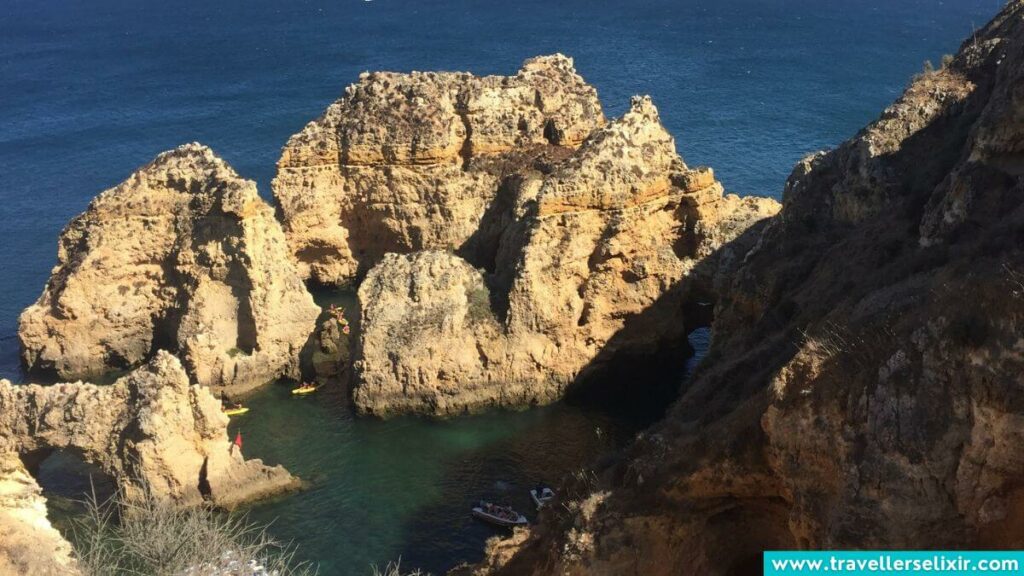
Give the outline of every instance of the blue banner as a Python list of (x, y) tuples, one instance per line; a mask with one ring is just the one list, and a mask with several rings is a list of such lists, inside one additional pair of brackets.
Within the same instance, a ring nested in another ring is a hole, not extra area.
[(763, 572), (764, 576), (787, 576), (799, 574), (885, 575), (930, 575), (934, 574), (961, 575), (965, 574), (1024, 575), (1024, 551), (765, 551), (764, 555)]

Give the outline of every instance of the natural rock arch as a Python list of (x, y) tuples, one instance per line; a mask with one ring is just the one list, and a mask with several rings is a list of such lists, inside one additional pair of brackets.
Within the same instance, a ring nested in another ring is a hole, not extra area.
[(238, 449), (232, 448), (227, 435), (228, 418), (222, 413), (219, 401), (205, 388), (191, 384), (181, 364), (173, 355), (159, 351), (150, 362), (105, 387), (80, 382), (51, 385), (15, 385), (0, 379), (0, 452), (33, 458), (52, 450), (72, 451), (114, 478), (122, 490), (130, 493), (144, 489), (183, 504), (209, 503), (230, 508), (237, 504), (296, 486), (297, 480), (280, 466), (270, 467), (257, 460), (245, 460)]

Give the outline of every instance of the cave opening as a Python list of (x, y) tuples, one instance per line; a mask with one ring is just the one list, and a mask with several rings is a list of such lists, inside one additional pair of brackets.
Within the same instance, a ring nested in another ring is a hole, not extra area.
[[(614, 337), (598, 360), (571, 385), (566, 394), (566, 401), (572, 404), (603, 408), (645, 427), (663, 418), (669, 407), (681, 395), (711, 347), (715, 302), (710, 291), (690, 286), (681, 299), (678, 293), (672, 295), (679, 303), (673, 306), (681, 306), (685, 338), (664, 338), (657, 342), (651, 351), (616, 350)], [(664, 302), (660, 302), (626, 324), (621, 333), (627, 340), (635, 337), (635, 331), (652, 330), (659, 322), (658, 317), (666, 312)]]
[(89, 463), (81, 452), (72, 448), (62, 449), (43, 448), (38, 450), (22, 454), (21, 459), (26, 469), (40, 487), (46, 500), (47, 515), (52, 524), (68, 538), (74, 520), (87, 512), (86, 500), (93, 500), (98, 503), (106, 502), (114, 496), (117, 489), (116, 480), (97, 466)]

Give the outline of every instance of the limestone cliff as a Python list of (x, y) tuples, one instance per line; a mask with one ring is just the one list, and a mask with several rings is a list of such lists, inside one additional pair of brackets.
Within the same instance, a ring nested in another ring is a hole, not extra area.
[(678, 301), (688, 286), (684, 281), (700, 261), (755, 222), (775, 213), (779, 204), (769, 199), (727, 197), (709, 169), (689, 169), (677, 154), (673, 138), (664, 129), (649, 98), (636, 98), (625, 116), (593, 132), (576, 152), (544, 171), (523, 169), (503, 189), (498, 203), (508, 210), (490, 275), (452, 254), (433, 252), (388, 256), (369, 273), (359, 292), (363, 316), (357, 355), (355, 401), (360, 410), (380, 415), (408, 410), (446, 416), (486, 406), (546, 403), (561, 397), (569, 386), (601, 371), (608, 362), (628, 356), (651, 357), (670, 349), (681, 352), (689, 324)]
[(270, 467), (257, 460), (244, 460), (240, 449), (233, 447), (227, 434), (228, 418), (222, 413), (219, 401), (205, 388), (191, 384), (179, 360), (165, 352), (159, 352), (147, 363), (110, 385), (100, 386), (79, 382), (49, 386), (12, 384), (0, 379), (0, 574), (77, 575), (70, 544), (50, 525), (42, 492), (26, 467), (34, 468), (55, 449), (73, 453), (112, 476), (128, 498), (142, 490), (184, 505), (204, 502), (226, 508), (298, 487), (298, 481), (280, 466)]
[(576, 72), (571, 59), (556, 55), (529, 59), (516, 75), (479, 77), (466, 73), (366, 73), (318, 118), (289, 140), (279, 161), (273, 191), (279, 205), (288, 240), (302, 275), (324, 284), (352, 283), (389, 252), (405, 253), (426, 249), (458, 249), (474, 254), (481, 240), (475, 237), (507, 171), (506, 164), (517, 162), (524, 155), (577, 146), (592, 130), (605, 122), (596, 93)]
[(207, 147), (191, 143), (162, 154), (118, 186), (101, 194), (65, 228), (60, 238), (57, 264), (40, 299), (21, 314), (19, 331), (25, 363), (33, 371), (53, 373), (63, 378), (90, 377), (140, 364), (162, 348), (179, 353), (193, 379), (202, 384), (241, 392), (283, 375), (297, 376), (299, 352), (313, 329), (319, 311), (290, 261), (285, 239), (271, 207), (258, 197), (254, 182), (243, 180)]
[(113, 477), (128, 495), (145, 487), (158, 497), (190, 505), (203, 501), (225, 508), (295, 487), (297, 480), (280, 467), (268, 467), (259, 460), (244, 460), (239, 449), (233, 448), (227, 433), (228, 419), (221, 410), (221, 404), (208, 389), (191, 383), (178, 359), (161, 350), (146, 364), (109, 385), (101, 386), (79, 382), (48, 386), (16, 385), (0, 379), (0, 452), (20, 455), (28, 463), (38, 462), (53, 450), (69, 451)]
[(786, 187), (783, 208), (745, 258), (734, 259), (734, 272), (718, 277), (713, 347), (698, 374), (662, 423), (645, 433), (619, 462), (601, 470), (596, 484), (565, 484), (566, 498), (513, 554), (506, 549), (476, 570), (476, 574), (744, 574), (759, 571), (762, 550), (784, 548), (1019, 548), (1024, 546), (1024, 246), (1024, 91), (1024, 3), (1017, 0), (967, 42), (944, 68), (917, 76), (902, 97), (861, 133), (831, 152), (817, 154), (798, 164)]
[(78, 574), (72, 554), (72, 547), (49, 522), (45, 500), (38, 485), (25, 469), (20, 459), (14, 453), (0, 453), (0, 574), (44, 576), (66, 576)]

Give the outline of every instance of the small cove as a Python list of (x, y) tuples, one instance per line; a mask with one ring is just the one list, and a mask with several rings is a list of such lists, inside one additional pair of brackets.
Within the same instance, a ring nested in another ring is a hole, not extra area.
[[(567, 475), (591, 466), (602, 456), (618, 450), (661, 414), (661, 406), (622, 414), (606, 406), (576, 405), (565, 402), (521, 411), (498, 410), (446, 420), (407, 416), (385, 420), (354, 416), (346, 389), (330, 384), (311, 396), (291, 396), (289, 383), (280, 382), (245, 398), (252, 411), (231, 421), (230, 433), (242, 432), (246, 456), (285, 466), (308, 484), (303, 491), (253, 506), (246, 512), (253, 521), (272, 524), (271, 531), (278, 538), (298, 544), (300, 557), (318, 561), (324, 574), (369, 574), (371, 564), (383, 565), (401, 558), (404, 566), (421, 568), (438, 575), (460, 562), (480, 559), (486, 539), (499, 532), (469, 517), (469, 506), (481, 498), (507, 503), (536, 519), (527, 491), (538, 481), (555, 483)], [(709, 331), (700, 329), (691, 340), (697, 353), (689, 362), (680, 359), (679, 379), (703, 356), (709, 343)]]
[[(510, 504), (533, 521), (537, 517), (527, 491), (539, 481), (555, 484), (568, 475), (586, 469), (625, 446), (640, 431), (662, 415), (664, 406), (648, 402), (617, 403), (605, 397), (600, 404), (567, 402), (517, 411), (496, 410), (444, 420), (407, 416), (384, 420), (355, 415), (348, 390), (336, 382), (325, 385), (312, 395), (296, 396), (289, 393), (295, 382), (281, 380), (241, 398), (251, 411), (231, 419), (229, 437), (242, 433), (245, 457), (282, 465), (304, 480), (304, 489), (238, 510), (253, 522), (270, 525), (269, 532), (281, 541), (297, 544), (299, 558), (319, 563), (321, 574), (361, 576), (400, 558), (403, 566), (441, 574), (461, 562), (481, 559), (486, 539), (502, 532), (470, 517), (470, 506), (481, 498)], [(101, 499), (112, 492), (112, 482), (73, 455), (57, 452), (41, 464), (38, 476), (48, 498), (48, 508), (58, 528), (66, 532), (83, 507), (78, 503), (94, 486)], [(690, 359), (680, 358), (677, 374), (665, 375), (681, 384), (707, 351), (711, 331), (700, 328), (690, 338), (695, 354)], [(357, 331), (355, 294), (345, 290), (316, 289), (313, 293), (319, 306), (341, 305)], [(646, 382), (635, 382), (640, 397)]]
[[(464, 0), (413, 3), (397, 0), (282, 3), (258, 0), (241, 5), (186, 1), (177, 4), (11, 0), (0, 18), (0, 98), (10, 118), (0, 129), (0, 219), (6, 224), (0, 250), (0, 376), (23, 383), (16, 332), (18, 314), (38, 296), (53, 264), (60, 229), (94, 197), (164, 150), (196, 139), (211, 146), (270, 198), (270, 183), (282, 145), (337, 97), (363, 70), (464, 69), (480, 74), (512, 74), (526, 57), (558, 51), (574, 56), (579, 70), (598, 90), (608, 116), (621, 114), (633, 93), (651, 93), (689, 165), (710, 164), (732, 193), (778, 195), (794, 162), (808, 152), (835, 145), (880, 113), (928, 58), (936, 62), (1003, 5), (996, 0), (869, 0), (857, 6), (835, 1), (781, 0), (769, 3), (754, 0), (544, 3), (535, 0), (487, 4)], [(481, 496), (507, 502), (535, 518), (526, 491), (538, 480), (554, 482), (626, 444), (664, 409), (563, 403), (519, 412), (496, 411), (444, 421), (405, 417), (385, 421), (353, 415), (346, 390), (330, 386), (308, 397), (294, 398), (283, 381), (244, 398), (253, 412), (232, 421), (231, 434), (243, 432), (245, 455), (284, 465), (308, 482), (308, 489), (245, 509), (252, 521), (271, 522), (273, 535), (298, 543), (300, 556), (321, 562), (321, 574), (366, 575), (371, 565), (395, 560), (439, 574), (459, 561), (480, 558), (484, 541), (496, 531), (469, 518), (468, 507)], [(58, 526), (78, 509), (70, 502), (88, 488), (91, 470), (71, 454), (56, 453), (38, 472)], [(355, 311), (351, 292), (316, 292), (320, 304), (338, 303)], [(706, 348), (708, 335), (704, 330), (694, 348)], [(109, 481), (97, 481), (99, 492), (110, 489)]]

